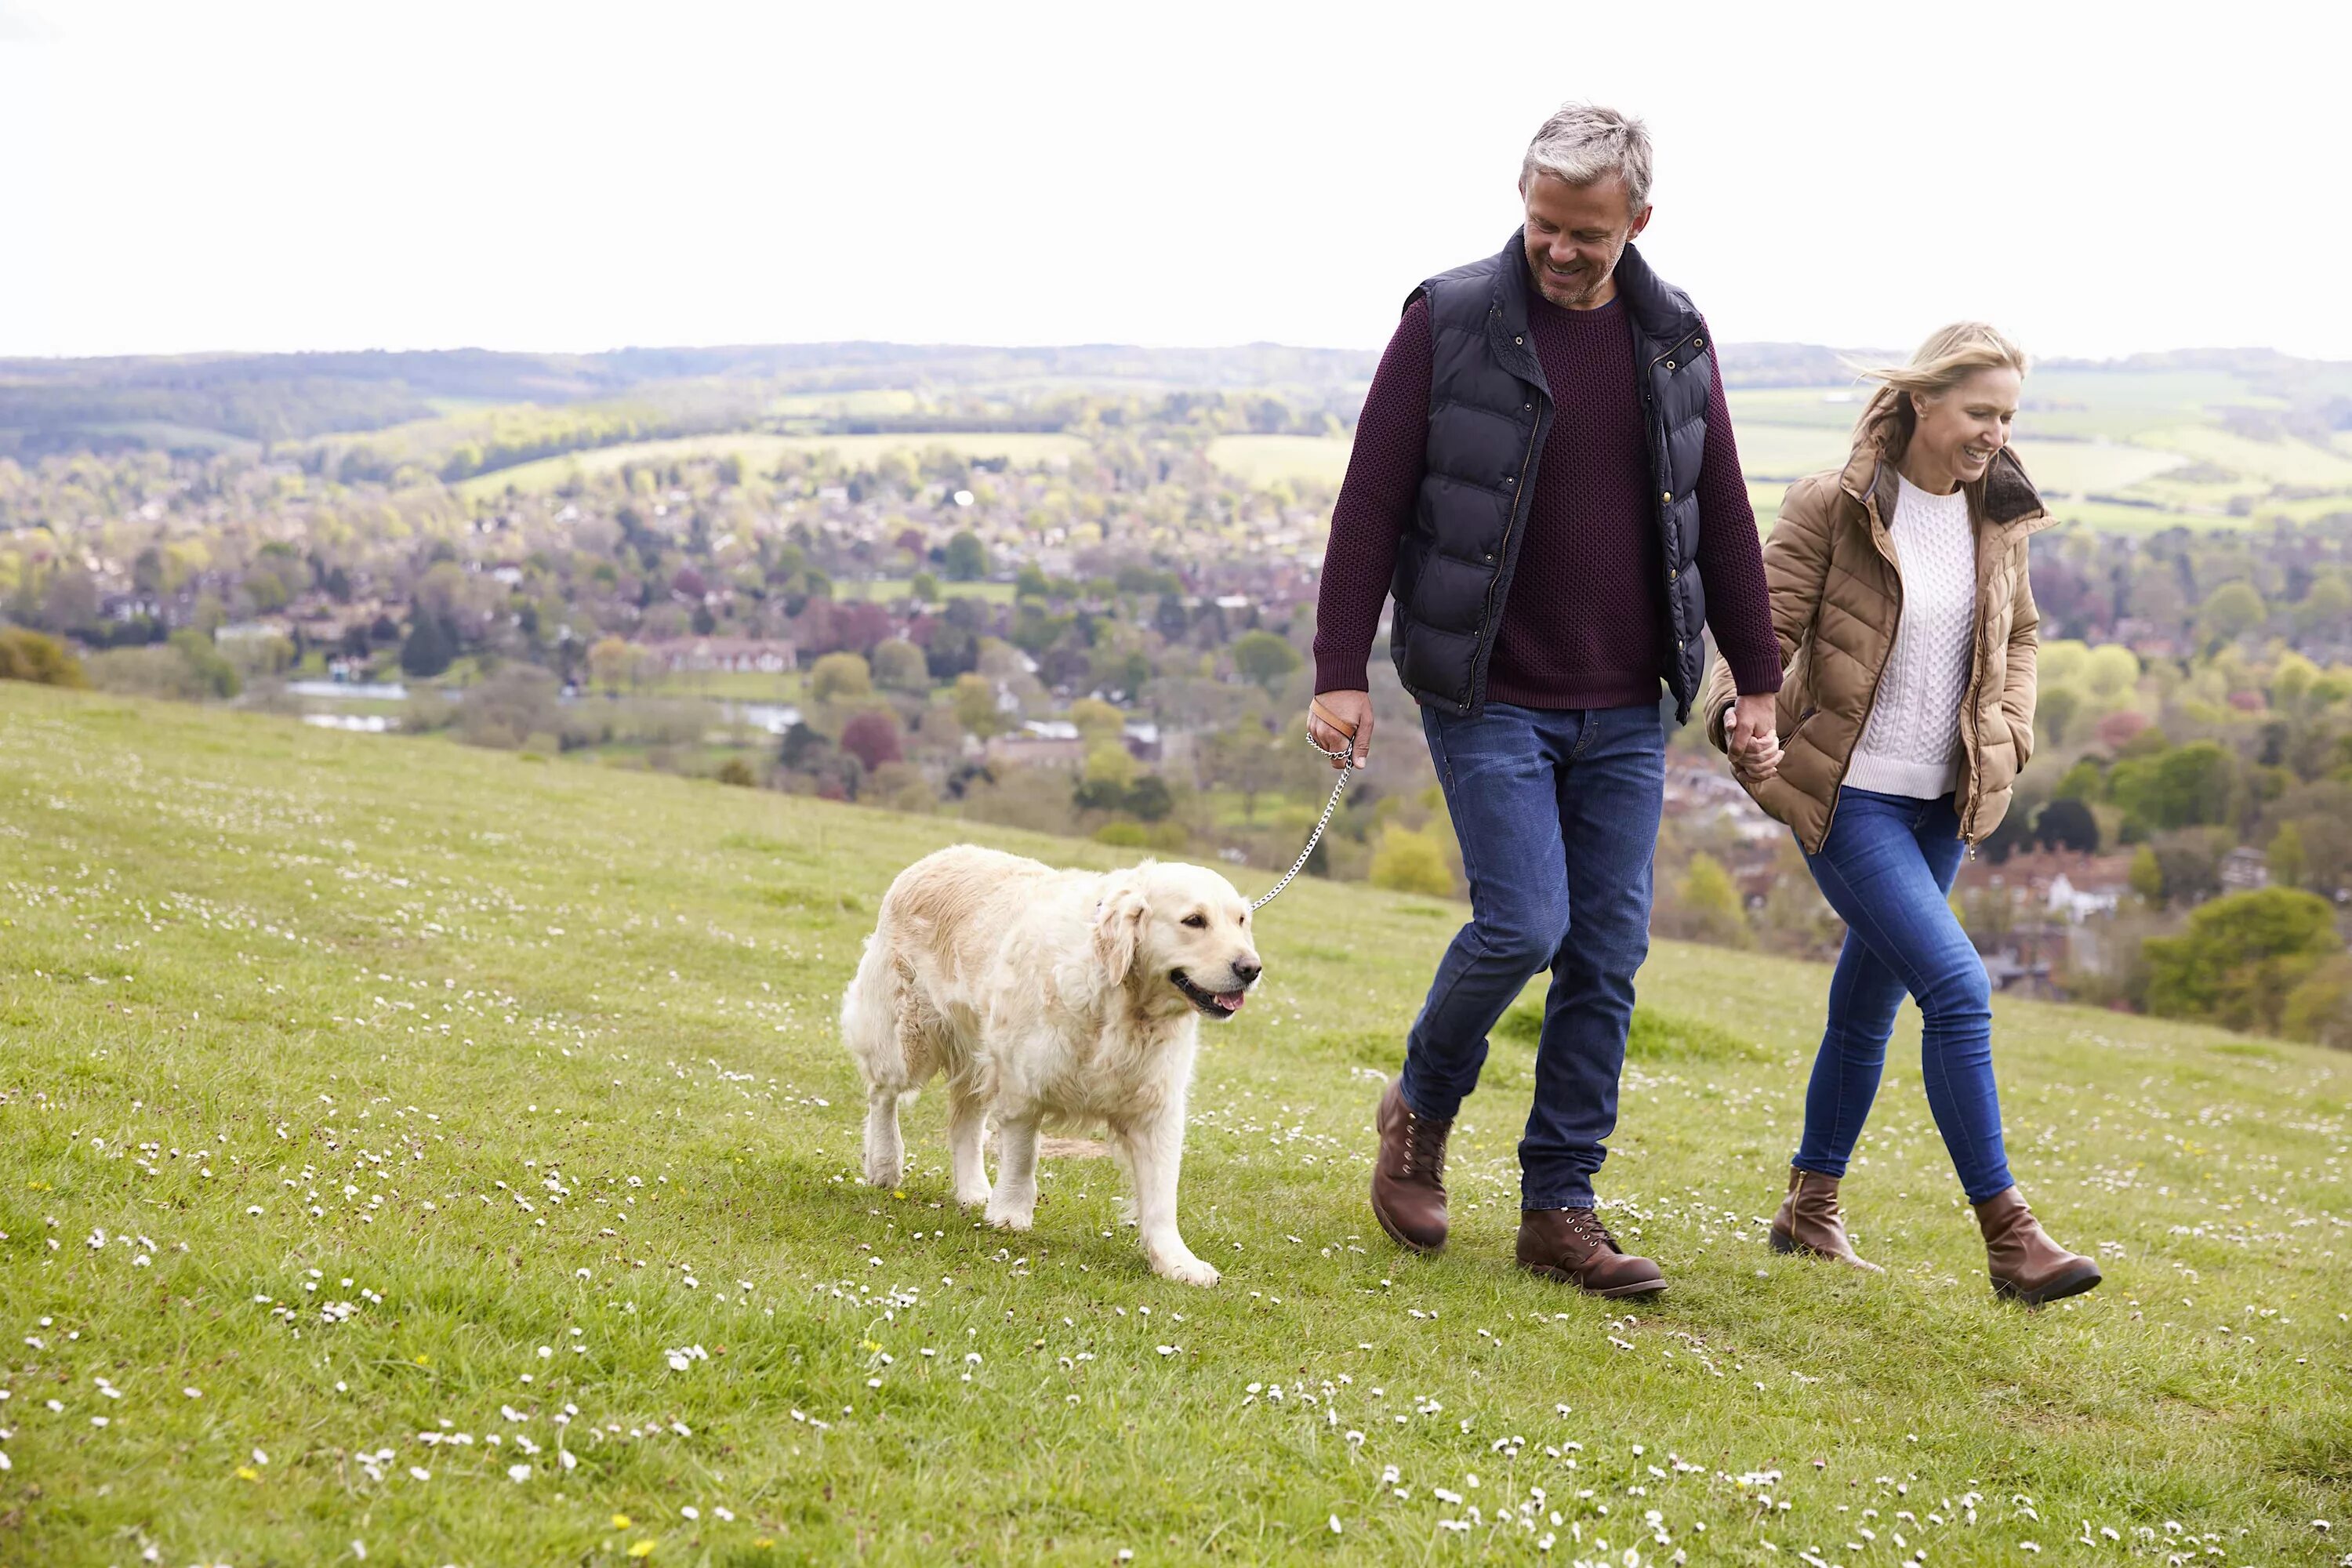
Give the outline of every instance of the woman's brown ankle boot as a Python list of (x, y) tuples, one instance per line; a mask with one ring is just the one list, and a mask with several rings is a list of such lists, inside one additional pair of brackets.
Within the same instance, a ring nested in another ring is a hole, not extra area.
[(1973, 1205), (1986, 1241), (1991, 1285), (1996, 1295), (2032, 1306), (2084, 1292), (2101, 1283), (2102, 1274), (2093, 1259), (2066, 1251), (2044, 1232), (2014, 1185), (1997, 1195)]
[(1769, 1244), (1774, 1251), (1785, 1254), (1807, 1253), (1832, 1258), (1863, 1271), (1883, 1272), (1881, 1267), (1860, 1258), (1854, 1251), (1843, 1228), (1839, 1196), (1839, 1179), (1791, 1166), (1788, 1194), (1770, 1226)]

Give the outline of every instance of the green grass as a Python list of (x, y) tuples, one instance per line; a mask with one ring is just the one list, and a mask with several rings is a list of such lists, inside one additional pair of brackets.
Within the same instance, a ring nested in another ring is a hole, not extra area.
[(758, 702), (793, 702), (802, 699), (805, 675), (798, 671), (772, 674), (758, 671), (714, 670), (660, 674), (633, 689), (634, 694), (658, 697), (694, 697)]
[(719, 458), (738, 454), (755, 468), (772, 468), (785, 453), (834, 451), (846, 462), (869, 464), (885, 452), (943, 448), (971, 458), (1007, 458), (1024, 466), (1055, 458), (1075, 458), (1087, 449), (1080, 437), (1053, 433), (978, 433), (961, 432), (798, 437), (744, 432), (648, 440), (568, 453), (488, 472), (459, 482), (453, 488), (467, 500), (497, 497), (510, 488), (525, 492), (553, 489), (573, 477), (614, 472), (630, 463), (667, 463), (688, 458)]
[[(1907, 1022), (1847, 1197), (1877, 1279), (1773, 1256), (1759, 1241), (1797, 1127), (1825, 970), (1662, 942), (1649, 963), (1603, 1197), (1619, 1233), (1669, 1270), (1673, 1292), (1627, 1310), (1515, 1273), (1515, 1142), (1532, 1069), (1524, 1022), (1504, 1027), (1454, 1142), (1455, 1241), (1441, 1258), (1400, 1256), (1365, 1212), (1370, 1110), (1460, 906), (1305, 881), (1260, 916), (1269, 975), (1241, 1020), (1206, 1038), (1183, 1191), (1186, 1237), (1226, 1276), (1200, 1292), (1148, 1275), (1102, 1161), (1050, 1160), (1034, 1234), (988, 1233), (951, 1206), (934, 1093), (909, 1118), (915, 1168), (898, 1194), (856, 1183), (860, 1094), (831, 1015), (891, 873), (966, 829), (711, 784), (0, 684), (0, 1562), (352, 1563), (591, 1563), (807, 1562), (1532, 1561), (1548, 1532), (1558, 1562), (1928, 1563), (2335, 1562), (2348, 1466), (2346, 1058), (2090, 1011), (2000, 1002), (1995, 1020), (2012, 1161), (2058, 1237), (2103, 1258), (2103, 1289), (2038, 1314), (1999, 1306), (1917, 1086), (1916, 1026)], [(1100, 867), (1110, 850), (981, 829), (985, 841)]]
[(1860, 385), (1844, 387), (1789, 387), (1727, 388), (1727, 398), (1736, 429), (1743, 429), (1751, 422), (1829, 428), (1849, 436), (1869, 389)]
[(2211, 428), (2188, 426), (2150, 434), (2145, 440), (2179, 452), (2189, 458), (2269, 483), (2326, 487), (2352, 491), (2352, 455), (2297, 439), (2263, 440)]
[(772, 413), (793, 416), (825, 416), (846, 417), (903, 416), (919, 412), (923, 405), (920, 396), (910, 388), (878, 388), (834, 392), (780, 395), (768, 404)]
[(1275, 435), (1223, 436), (1211, 442), (1207, 453), (1213, 465), (1250, 483), (1265, 486), (1279, 480), (1304, 480), (1335, 487), (1342, 481), (1352, 447), (1352, 437)]
[(2148, 534), (2177, 529), (2210, 531), (2244, 527), (2248, 519), (2210, 512), (2193, 512), (2166, 506), (2140, 507), (2116, 501), (2095, 501), (2054, 495), (2045, 498), (2049, 512), (2063, 522), (2072, 522), (2095, 531), (2124, 534)]
[[(843, 601), (866, 600), (887, 602), (908, 597), (912, 590), (911, 578), (888, 578), (877, 580), (836, 580), (834, 584), (835, 597)], [(957, 582), (935, 577), (940, 600), (965, 597), (992, 604), (1013, 604), (1016, 596), (1016, 584), (994, 582)]]

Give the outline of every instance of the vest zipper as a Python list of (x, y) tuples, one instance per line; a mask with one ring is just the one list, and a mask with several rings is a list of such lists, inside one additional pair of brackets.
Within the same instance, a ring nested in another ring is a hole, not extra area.
[[(1645, 413), (1650, 414), (1648, 437), (1652, 439), (1654, 471), (1662, 494), (1671, 496), (1672, 475), (1669, 470), (1669, 453), (1659, 438), (1652, 380), (1660, 365), (1683, 355), (1683, 351), (1690, 345), (1691, 338), (1687, 337), (1653, 360), (1642, 384)], [(1670, 628), (1678, 626), (1679, 614), (1675, 592), (1680, 561), (1669, 559), (1669, 577), (1665, 586)], [(1665, 513), (1672, 501), (1668, 500), (1659, 503), (1660, 538), (1662, 548), (1665, 547)], [(1683, 651), (1682, 645), (1687, 635), (1696, 635), (1696, 629), (1678, 638), (1675, 668), (1679, 674)]]
[(1526, 501), (1526, 477), (1540, 437), (1542, 416), (1538, 411), (1537, 424), (1523, 457), (1521, 470), (1513, 484), (1513, 500), (1497, 552), (1496, 570), (1490, 581), (1481, 621), (1486, 630), (1481, 641), (1480, 660), (1474, 660), (1474, 688), (1472, 705), (1475, 704), (1477, 693), (1483, 689), (1483, 656), (1499, 632), (1496, 598), (1496, 588), (1509, 563), (1509, 545), (1520, 508)]

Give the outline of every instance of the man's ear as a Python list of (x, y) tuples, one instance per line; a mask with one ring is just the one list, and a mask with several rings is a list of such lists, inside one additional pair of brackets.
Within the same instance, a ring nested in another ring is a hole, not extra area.
[(1095, 949), (1111, 985), (1124, 984), (1131, 971), (1149, 907), (1140, 890), (1131, 881), (1122, 879), (1108, 884), (1097, 910), (1093, 935)]

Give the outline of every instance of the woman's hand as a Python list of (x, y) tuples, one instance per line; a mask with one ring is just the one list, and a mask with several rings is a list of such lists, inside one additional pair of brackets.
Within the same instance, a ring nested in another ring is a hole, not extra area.
[(1776, 698), (1770, 693), (1740, 695), (1726, 714), (1727, 753), (1738, 776), (1752, 784), (1776, 775), (1782, 753), (1776, 731)]

